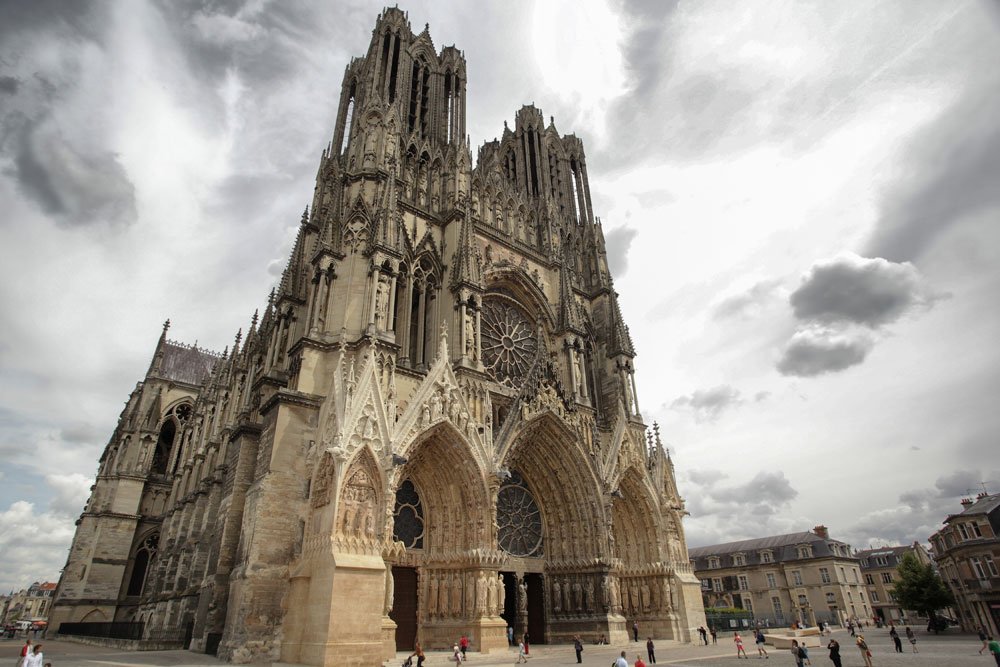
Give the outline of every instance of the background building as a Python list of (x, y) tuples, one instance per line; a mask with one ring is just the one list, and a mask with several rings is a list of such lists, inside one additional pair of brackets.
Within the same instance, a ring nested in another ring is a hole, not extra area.
[(849, 545), (830, 538), (825, 526), (816, 526), (813, 531), (759, 538), (690, 549), (689, 553), (700, 584), (706, 609), (719, 608), (735, 608), (751, 611), (757, 620), (774, 625), (788, 625), (798, 622), (814, 625), (820, 622), (842, 624), (849, 618), (870, 619), (871, 610), (860, 575), (859, 561), (852, 553)]
[(21, 621), (37, 622), (44, 624), (47, 620), (57, 584), (53, 582), (34, 582), (31, 586), (16, 593), (0, 598), (0, 625)]
[(974, 501), (970, 498), (962, 500), (963, 512), (947, 516), (944, 527), (930, 538), (935, 561), (942, 577), (956, 597), (955, 610), (963, 630), (971, 632), (981, 627), (996, 636), (1000, 636), (1000, 577), (997, 564), (1000, 558), (1000, 494), (980, 493)]
[(874, 617), (881, 618), (884, 622), (898, 624), (904, 619), (911, 623), (916, 623), (918, 618), (926, 623), (927, 619), (913, 610), (902, 610), (891, 592), (895, 582), (899, 579), (897, 567), (905, 553), (911, 553), (923, 564), (933, 563), (933, 559), (927, 550), (918, 543), (908, 546), (884, 547), (859, 551), (854, 554), (859, 559), (861, 572), (866, 585)]
[(681, 523), (685, 513), (666, 450), (643, 422), (633, 374), (635, 353), (609, 272), (602, 228), (592, 209), (585, 151), (579, 137), (560, 134), (535, 106), (522, 107), (499, 138), (480, 147), (475, 169), (465, 130), (466, 64), (458, 48), (435, 48), (427, 28), (415, 35), (404, 13), (392, 7), (378, 17), (368, 53), (347, 65), (333, 139), (321, 156), (312, 204), (304, 214), (287, 267), (262, 316), (221, 355), (167, 340), (165, 327), (147, 374), (132, 393), (106, 449), (60, 583), (51, 622), (137, 621), (150, 640), (176, 640), (235, 662), (267, 661), (370, 666), (413, 646), (444, 647), (466, 633), (474, 650), (507, 650), (507, 625), (539, 642), (601, 635), (624, 641), (627, 619), (638, 619), (645, 633), (686, 641), (705, 618)]

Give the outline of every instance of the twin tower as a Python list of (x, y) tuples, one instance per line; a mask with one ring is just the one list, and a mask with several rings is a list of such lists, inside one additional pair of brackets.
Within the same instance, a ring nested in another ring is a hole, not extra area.
[(387, 8), (378, 19), (368, 53), (347, 66), (333, 141), (322, 153), (314, 191), (280, 284), (232, 347), (219, 355), (160, 336), (146, 376), (136, 385), (104, 452), (90, 499), (80, 520), (49, 618), (51, 631), (92, 634), (116, 621), (147, 646), (183, 646), (237, 662), (374, 665), (402, 650), (450, 646), (465, 634), (473, 651), (505, 651), (507, 626), (539, 643), (606, 637), (621, 640), (634, 619), (648, 636), (686, 641), (704, 620), (700, 590), (689, 563), (672, 463), (656, 432), (643, 424), (634, 377), (634, 349), (617, 304), (599, 221), (593, 216), (584, 150), (579, 138), (560, 135), (535, 107), (523, 107), (500, 139), (480, 147), (475, 169), (465, 132), (466, 66), (454, 46), (436, 51), (427, 29), (414, 35), (403, 11)]

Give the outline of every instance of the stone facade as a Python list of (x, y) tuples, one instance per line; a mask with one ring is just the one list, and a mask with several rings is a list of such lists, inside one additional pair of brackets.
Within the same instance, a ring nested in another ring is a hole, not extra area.
[(454, 46), (436, 50), (427, 29), (414, 35), (403, 11), (388, 8), (378, 17), (369, 52), (347, 65), (333, 142), (322, 153), (314, 192), (285, 271), (263, 314), (220, 356), (160, 338), (149, 372), (134, 391), (105, 452), (89, 506), (81, 517), (52, 615), (56, 621), (139, 620), (151, 641), (175, 637), (234, 662), (277, 661), (315, 665), (373, 665), (420, 640), (425, 648), (449, 646), (465, 633), (473, 650), (505, 650), (507, 624), (538, 642), (567, 641), (575, 634), (624, 640), (627, 620), (638, 619), (645, 633), (685, 641), (704, 620), (697, 580), (689, 563), (672, 463), (658, 436), (642, 421), (634, 377), (634, 350), (609, 273), (601, 225), (592, 212), (584, 146), (574, 135), (561, 135), (536, 107), (522, 107), (500, 139), (481, 146), (475, 169), (465, 133), (465, 61)]
[(892, 593), (893, 585), (899, 578), (897, 567), (905, 554), (911, 553), (923, 564), (931, 563), (932, 559), (927, 550), (917, 542), (909, 546), (884, 547), (858, 551), (854, 555), (859, 559), (861, 572), (866, 585), (874, 617), (879, 618), (886, 623), (898, 624), (905, 620), (914, 624), (926, 624), (927, 618), (911, 610), (903, 610)]
[(695, 573), (699, 580), (706, 608), (735, 608), (749, 610), (759, 622), (777, 626), (790, 625), (796, 622), (816, 625), (819, 621), (842, 625), (847, 619), (870, 620), (871, 611), (860, 576), (858, 559), (852, 555), (850, 545), (830, 538), (825, 526), (817, 526), (813, 531), (766, 537), (691, 549), (690, 554)]
[(954, 610), (963, 630), (970, 633), (982, 628), (995, 637), (1000, 636), (1000, 528), (1000, 494), (981, 493), (975, 499), (967, 498), (962, 501), (962, 512), (947, 517), (942, 528), (930, 538), (934, 557), (942, 578), (956, 598)]

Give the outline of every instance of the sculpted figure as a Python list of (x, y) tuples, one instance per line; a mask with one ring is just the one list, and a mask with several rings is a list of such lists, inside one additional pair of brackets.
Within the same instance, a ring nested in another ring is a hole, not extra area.
[(571, 596), (571, 586), (569, 580), (564, 580), (563, 585), (563, 596), (564, 608), (567, 614), (572, 611)]
[(505, 612), (505, 585), (501, 575), (498, 574), (497, 578), (493, 580), (495, 582), (497, 590), (498, 598), (497, 614)]
[(436, 420), (442, 417), (442, 403), (440, 395), (435, 391), (432, 395), (430, 400), (431, 412), (431, 419)]
[(592, 580), (588, 579), (586, 582), (584, 591), (585, 595), (585, 610), (591, 613), (595, 611), (594, 602), (594, 584)]
[(603, 610), (608, 611), (611, 607), (611, 587), (607, 576), (606, 575), (602, 577), (601, 584), (601, 598)]
[(476, 361), (475, 346), (475, 327), (474, 314), (470, 312), (466, 312), (465, 321), (465, 357), (471, 361)]
[(438, 581), (435, 575), (431, 574), (430, 577), (428, 587), (428, 600), (427, 605), (429, 614), (432, 616), (436, 615), (438, 608)]
[(553, 609), (555, 613), (559, 613), (562, 609), (561, 598), (561, 587), (557, 579), (552, 585), (552, 589)]
[(487, 594), (487, 599), (484, 611), (486, 614), (491, 616), (496, 614), (498, 599), (498, 593), (495, 579), (484, 573), (482, 576), (482, 580), (484, 588)]
[(519, 612), (526, 613), (527, 609), (527, 593), (525, 580), (523, 578), (518, 581), (518, 600), (517, 600)]
[(394, 602), (394, 579), (391, 571), (391, 567), (386, 567), (385, 586), (385, 594), (384, 615), (388, 615), (392, 609)]
[(611, 593), (612, 609), (617, 612), (621, 607), (620, 587), (617, 578), (612, 578), (611, 583)]
[(655, 578), (652, 582), (651, 591), (651, 604), (653, 609), (660, 609), (660, 588), (658, 583)]
[(452, 585), (452, 606), (451, 611), (454, 616), (461, 616), (462, 610), (462, 582), (461, 575), (456, 573)]
[(477, 596), (476, 586), (477, 582), (475, 574), (470, 572), (466, 579), (466, 591), (465, 608), (467, 616), (472, 617), (475, 615)]
[(442, 574), (440, 581), (439, 596), (439, 611), (441, 616), (447, 616), (449, 612), (449, 601), (448, 592), (449, 580), (446, 574)]
[(640, 596), (642, 608), (643, 612), (648, 612), (650, 608), (650, 592), (649, 587), (646, 583), (642, 583), (640, 590)]
[(572, 587), (575, 605), (574, 610), (578, 612), (582, 610), (583, 604), (583, 591), (582, 586), (579, 581), (574, 582)]

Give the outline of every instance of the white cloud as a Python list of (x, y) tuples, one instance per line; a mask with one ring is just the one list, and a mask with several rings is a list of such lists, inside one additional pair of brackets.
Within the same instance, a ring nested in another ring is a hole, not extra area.
[(4, 511), (0, 512), (0, 551), (3, 555), (3, 567), (0, 571), (0, 590), (20, 590), (35, 581), (56, 581), (65, 562), (68, 547), (75, 529), (73, 521), (49, 512), (38, 513), (34, 505), (25, 501), (17, 501)]

